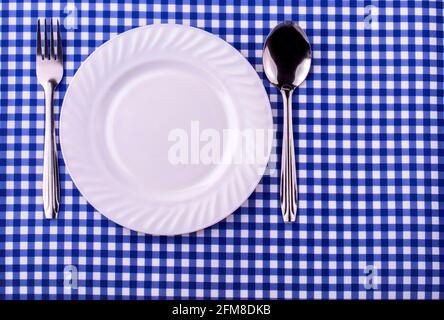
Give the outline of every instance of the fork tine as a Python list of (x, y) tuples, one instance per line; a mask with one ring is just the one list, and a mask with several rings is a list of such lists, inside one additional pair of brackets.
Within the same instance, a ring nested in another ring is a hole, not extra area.
[(40, 21), (40, 19), (38, 19), (37, 30), (37, 35), (36, 52), (37, 58), (42, 58), (41, 55), (42, 55), (41, 38)]
[(53, 19), (51, 19), (50, 22), (50, 49), (51, 59), (55, 59), (55, 50), (54, 43), (53, 26)]
[(47, 27), (46, 18), (44, 21), (44, 57), (48, 59), (49, 59), (48, 46), (48, 40), (47, 31)]
[(63, 56), (62, 41), (61, 34), (60, 30), (59, 19), (57, 19), (57, 58), (59, 61), (63, 61)]

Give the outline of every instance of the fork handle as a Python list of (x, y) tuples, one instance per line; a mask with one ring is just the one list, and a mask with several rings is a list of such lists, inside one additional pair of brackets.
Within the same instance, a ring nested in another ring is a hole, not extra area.
[(52, 219), (57, 218), (59, 210), (60, 198), (60, 186), (57, 151), (55, 135), (53, 100), (53, 95), (55, 87), (54, 83), (52, 81), (48, 81), (44, 87), (45, 95), (45, 129), (44, 152), (43, 175), (43, 201), (45, 216), (48, 219)]
[(298, 196), (296, 176), (296, 172), (295, 155), (293, 134), (292, 117), (292, 98), (293, 89), (282, 89), (282, 94), (284, 102), (284, 117), (283, 140), (282, 148), (281, 169), (280, 197), (281, 207), (284, 222), (294, 222), (296, 219), (296, 214), (298, 203)]

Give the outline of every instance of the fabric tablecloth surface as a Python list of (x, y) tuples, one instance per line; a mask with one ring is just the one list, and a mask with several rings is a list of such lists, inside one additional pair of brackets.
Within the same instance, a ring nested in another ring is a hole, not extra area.
[[(0, 193), (0, 299), (303, 299), (442, 299), (444, 282), (442, 245), (444, 237), (440, 212), (444, 208), (442, 163), (444, 71), (443, 1), (244, 1), (132, 1), (90, 2), (44, 1), (2, 1), (0, 5)], [(67, 172), (60, 152), (61, 208), (58, 220), (44, 220), (41, 196), (44, 125), (44, 95), (35, 75), (35, 41), (37, 18), (61, 18), (65, 54), (65, 75), (55, 98), (56, 125), (65, 92), (76, 71), (89, 54), (110, 38), (134, 27), (155, 23), (175, 23), (195, 26), (221, 37), (241, 52), (258, 72), (270, 97), (277, 137), (268, 170), (253, 194), (234, 214), (216, 225), (189, 235), (172, 237), (152, 236), (133, 232), (111, 222), (89, 205), (76, 188)], [(275, 25), (284, 20), (293, 20), (304, 28), (312, 44), (313, 56), (311, 72), (303, 85), (296, 90), (293, 101), (299, 192), (299, 209), (296, 223), (283, 224), (279, 204), (279, 177), (282, 125), (282, 97), (264, 76), (261, 57), (264, 39)]]

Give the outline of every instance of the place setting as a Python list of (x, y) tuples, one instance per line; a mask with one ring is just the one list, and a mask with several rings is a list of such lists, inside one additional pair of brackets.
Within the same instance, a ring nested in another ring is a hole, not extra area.
[[(128, 229), (152, 235), (177, 235), (191, 233), (211, 226), (229, 216), (247, 200), (260, 181), (267, 167), (275, 134), (269, 98), (258, 74), (243, 55), (220, 37), (198, 28), (177, 24), (153, 24), (130, 29), (105, 42), (85, 59), (71, 80), (63, 100), (59, 122), (59, 137), (61, 152), (67, 171), (78, 190), (96, 210), (112, 221)], [(281, 167), (279, 192), (282, 223), (296, 223), (298, 203), (297, 171), (292, 122), (292, 93), (305, 80), (310, 70), (312, 53), (308, 36), (295, 22), (286, 21), (277, 25), (265, 40), (263, 52), (263, 66), (267, 79), (282, 93), (284, 120), (282, 142)], [(60, 186), (54, 112), (52, 98), (63, 75), (63, 58), (62, 35), (58, 19), (39, 19), (37, 25), (36, 48), (36, 76), (45, 93), (45, 130), (42, 192), (44, 213), (47, 219), (64, 219), (60, 212)]]
[(443, 298), (441, 210), (442, 179), (440, 173), (443, 60), (442, 5), (437, 1), (358, 2), (342, 1), (266, 2), (153, 1), (70, 2), (54, 0), (0, 3), (0, 279), (0, 300), (148, 300), (148, 309), (157, 314), (156, 303), (163, 318), (198, 318), (250, 316), (280, 318), (302, 300), (436, 300)]

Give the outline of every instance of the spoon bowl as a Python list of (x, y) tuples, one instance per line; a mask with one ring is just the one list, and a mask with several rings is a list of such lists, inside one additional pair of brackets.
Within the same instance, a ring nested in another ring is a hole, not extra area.
[(308, 75), (311, 64), (312, 53), (310, 44), (307, 36), (302, 28), (290, 21), (286, 21), (276, 26), (272, 31), (267, 38), (264, 46), (263, 59), (264, 72), (271, 83), (280, 89), (294, 89), (302, 83)]
[(307, 36), (301, 27), (290, 21), (286, 21), (276, 26), (266, 39), (263, 52), (263, 65), (265, 73), (270, 82), (281, 91), (284, 101), (284, 121), (282, 151), (281, 166), (280, 199), (282, 215), (285, 222), (292, 222), (296, 220), (296, 213), (298, 204), (297, 181), (292, 120), (292, 104), (291, 100), (293, 92), (306, 78), (310, 70), (312, 55), (311, 47)]

